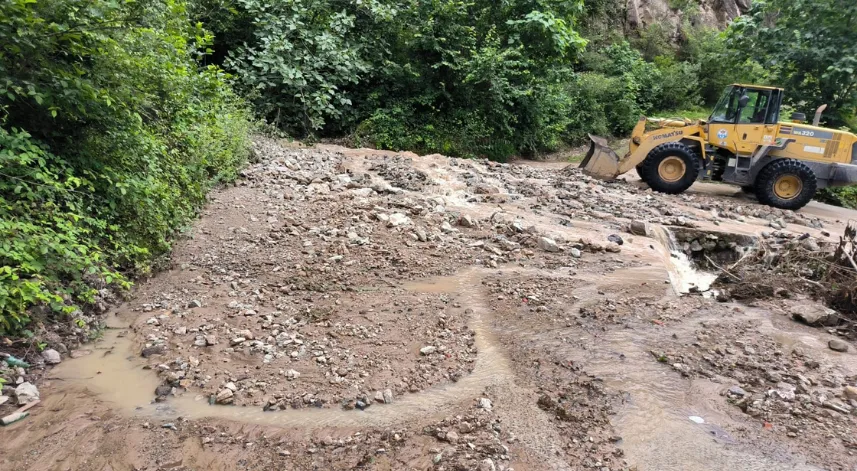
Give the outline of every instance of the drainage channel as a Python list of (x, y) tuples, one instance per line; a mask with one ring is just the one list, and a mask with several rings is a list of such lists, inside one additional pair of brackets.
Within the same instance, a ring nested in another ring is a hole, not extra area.
[(671, 284), (676, 294), (682, 294), (690, 292), (708, 292), (718, 276), (722, 264), (734, 262), (747, 252), (753, 250), (757, 242), (753, 237), (723, 232), (706, 231), (684, 228), (674, 228), (658, 225), (646, 225), (644, 233), (657, 241), (668, 272)]

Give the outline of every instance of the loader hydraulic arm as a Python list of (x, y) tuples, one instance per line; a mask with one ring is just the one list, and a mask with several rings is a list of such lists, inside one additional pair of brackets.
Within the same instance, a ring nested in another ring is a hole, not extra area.
[[(628, 153), (621, 159), (608, 145), (605, 139), (590, 135), (591, 141), (590, 149), (580, 166), (589, 175), (604, 179), (612, 179), (631, 170), (643, 161), (652, 149), (661, 144), (686, 139), (700, 140), (699, 136), (702, 130), (701, 124), (687, 120), (671, 119), (657, 119), (641, 117), (632, 131)], [(659, 127), (646, 133), (646, 127), (649, 122)]]

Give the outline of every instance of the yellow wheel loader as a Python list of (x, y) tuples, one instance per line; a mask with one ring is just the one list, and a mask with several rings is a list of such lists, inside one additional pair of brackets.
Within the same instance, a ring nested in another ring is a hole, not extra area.
[(818, 126), (825, 105), (817, 110), (812, 125), (805, 124), (805, 114), (793, 113), (788, 122), (780, 122), (780, 109), (784, 94), (781, 88), (736, 84), (727, 87), (708, 120), (665, 119), (641, 118), (633, 130), (627, 154), (620, 159), (603, 138), (591, 135), (591, 148), (580, 166), (586, 174), (606, 180), (612, 179), (635, 168), (643, 181), (656, 191), (672, 194), (682, 193), (697, 180), (721, 181), (741, 186), (746, 191), (754, 192), (761, 203), (784, 209), (799, 209), (809, 202), (819, 188), (857, 183), (857, 136), (851, 133)]

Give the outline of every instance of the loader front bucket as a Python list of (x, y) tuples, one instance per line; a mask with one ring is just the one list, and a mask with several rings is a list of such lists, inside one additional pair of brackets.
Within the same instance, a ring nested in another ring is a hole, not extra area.
[(619, 173), (619, 157), (608, 145), (606, 139), (589, 134), (591, 142), (590, 148), (584, 159), (579, 166), (586, 175), (605, 180), (610, 180), (616, 178)]

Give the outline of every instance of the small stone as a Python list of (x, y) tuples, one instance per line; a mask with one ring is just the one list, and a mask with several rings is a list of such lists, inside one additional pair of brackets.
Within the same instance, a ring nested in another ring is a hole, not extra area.
[(437, 348), (438, 347), (432, 346), (426, 346), (420, 349), (420, 353), (423, 355), (430, 355), (436, 352)]
[(357, 400), (355, 403), (355, 407), (360, 410), (364, 410), (369, 407), (371, 405), (367, 402), (362, 401), (364, 400)]
[(640, 221), (633, 221), (629, 227), (629, 232), (634, 235), (643, 236), (649, 236), (649, 229), (647, 223)]
[(383, 392), (383, 399), (385, 404), (389, 404), (393, 402), (393, 394), (391, 390), (392, 389), (385, 389)]
[(164, 423), (163, 425), (162, 423), (162, 428), (170, 429), (173, 430), (177, 430), (177, 428), (174, 423)]
[(847, 343), (839, 339), (833, 339), (828, 342), (828, 347), (832, 350), (839, 352), (846, 352), (850, 349)]
[(205, 337), (204, 335), (205, 344), (208, 346), (213, 346), (217, 344), (217, 339), (215, 335), (206, 335)]
[(624, 241), (621, 236), (620, 236), (616, 234), (611, 234), (606, 238), (611, 242), (615, 243), (618, 245), (623, 245)]
[(300, 377), (300, 373), (294, 369), (290, 369), (286, 371), (285, 375), (288, 380), (292, 380), (296, 379)]
[(162, 397), (171, 394), (172, 391), (172, 387), (168, 385), (164, 384), (159, 386), (158, 386), (155, 391), (155, 395), (158, 397)]
[(449, 443), (454, 444), (458, 442), (459, 438), (459, 436), (457, 432), (453, 431), (449, 431), (448, 433), (447, 431), (445, 438)]
[(800, 241), (800, 245), (805, 249), (812, 252), (817, 252), (821, 250), (821, 249), (817, 241), (814, 238), (810, 237)]
[(495, 194), (499, 193), (499, 189), (495, 187), (482, 183), (475, 185), (473, 189), (474, 193), (479, 194)]
[(390, 215), (387, 223), (388, 227), (394, 227), (410, 225), (412, 220), (404, 214), (400, 213), (395, 213)]
[(479, 466), (479, 471), (496, 471), (496, 467), (494, 463), (490, 458), (483, 459)]
[(40, 398), (40, 394), (36, 386), (28, 382), (24, 382), (19, 385), (15, 388), (15, 392), (17, 399), (18, 405), (24, 405), (39, 399)]
[(374, 396), (374, 400), (379, 403), (385, 403), (384, 397), (382, 391), (377, 391)]
[(0, 405), (1, 405), (9, 401), (10, 397), (8, 396), (0, 395)]
[(470, 215), (463, 215), (459, 217), (458, 221), (458, 225), (465, 227), (471, 228), (475, 226), (476, 225), (474, 221)]
[(193, 300), (189, 303), (188, 307), (191, 308), (198, 308), (202, 306), (202, 303), (198, 300)]
[(775, 395), (780, 397), (783, 401), (789, 402), (794, 401), (795, 397), (795, 392), (796, 386), (783, 382), (781, 382), (776, 385), (777, 389), (769, 392), (769, 395)]
[(730, 387), (728, 391), (729, 394), (739, 397), (743, 397), (746, 395), (746, 391), (741, 388), (741, 387), (737, 385), (733, 385), (735, 386)]
[(576, 248), (571, 248), (570, 251), (571, 256), (575, 258), (581, 258), (582, 254), (580, 250)]
[(47, 364), (58, 364), (62, 361), (60, 353), (56, 350), (52, 349), (47, 349), (42, 352), (42, 356)]
[(848, 400), (857, 400), (857, 387), (851, 386), (845, 386), (843, 390), (844, 394)]
[(230, 389), (225, 388), (220, 390), (217, 394), (214, 401), (218, 404), (231, 404), (234, 400), (234, 392)]
[(244, 329), (242, 330), (236, 331), (235, 334), (238, 337), (242, 337), (246, 339), (247, 340), (254, 340), (255, 336), (252, 331), (248, 329)]
[(480, 398), (479, 400), (478, 407), (487, 411), (491, 411), (492, 409), (492, 403), (490, 399), (484, 398)]
[(538, 247), (543, 250), (549, 252), (557, 252), (560, 250), (559, 247), (555, 241), (549, 238), (545, 237), (540, 237), (538, 240)]
[(165, 347), (162, 345), (158, 345), (145, 348), (141, 351), (141, 356), (145, 358), (155, 355), (162, 355), (165, 351)]

